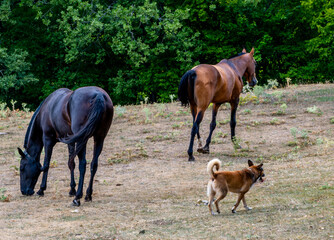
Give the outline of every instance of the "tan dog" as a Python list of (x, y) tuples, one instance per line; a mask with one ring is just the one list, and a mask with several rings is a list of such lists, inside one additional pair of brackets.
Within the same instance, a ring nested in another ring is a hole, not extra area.
[[(212, 215), (215, 215), (212, 209), (212, 203), (214, 202), (216, 206), (217, 213), (220, 213), (218, 203), (227, 195), (228, 191), (234, 192), (239, 194), (238, 200), (232, 209), (232, 213), (235, 213), (238, 206), (242, 199), (244, 206), (246, 210), (251, 210), (251, 208), (247, 206), (244, 195), (249, 191), (252, 186), (259, 178), (262, 183), (264, 175), (263, 171), (262, 164), (255, 166), (251, 160), (248, 160), (249, 167), (239, 171), (218, 171), (221, 165), (221, 161), (218, 159), (213, 159), (208, 163), (207, 167), (207, 171), (209, 174), (211, 179), (208, 183), (207, 190), (207, 194), (209, 198), (209, 209)], [(215, 165), (217, 172), (212, 171)], [(219, 196), (214, 200), (215, 195)]]

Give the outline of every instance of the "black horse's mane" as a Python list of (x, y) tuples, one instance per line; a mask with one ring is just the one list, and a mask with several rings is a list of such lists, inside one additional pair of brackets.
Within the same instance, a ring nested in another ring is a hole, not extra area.
[(24, 147), (26, 150), (28, 143), (28, 142), (30, 138), (33, 126), (35, 122), (35, 120), (39, 112), (41, 107), (44, 102), (44, 99), (40, 104), (39, 106), (34, 113), (29, 124), (25, 137), (24, 143)]
[(236, 54), (230, 57), (229, 59), (233, 59), (233, 58), (241, 56), (247, 53), (242, 52), (237, 54)]

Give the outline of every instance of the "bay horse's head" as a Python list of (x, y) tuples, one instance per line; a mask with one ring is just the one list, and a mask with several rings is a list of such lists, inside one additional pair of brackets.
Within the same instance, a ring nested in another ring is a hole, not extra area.
[(257, 83), (256, 75), (255, 70), (256, 66), (256, 62), (253, 56), (254, 56), (254, 49), (253, 47), (250, 53), (247, 53), (245, 47), (242, 52), (242, 53), (247, 54), (247, 55), (249, 59), (247, 59), (247, 65), (246, 70), (244, 74), (245, 77), (251, 87), (255, 86)]
[(42, 167), (40, 163), (40, 162), (35, 159), (33, 159), (25, 150), (24, 152), (19, 148), (18, 147), (18, 151), (21, 157), (20, 166), (20, 183), (21, 193), (28, 196), (34, 194), (34, 189), (40, 174), (42, 171)]

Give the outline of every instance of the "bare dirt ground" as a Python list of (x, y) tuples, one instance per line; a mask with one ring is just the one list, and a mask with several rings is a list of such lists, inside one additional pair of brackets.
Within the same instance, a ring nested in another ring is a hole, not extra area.
[[(117, 107), (113, 123), (100, 158), (94, 185), (93, 202), (83, 202), (80, 207), (71, 207), (72, 198), (68, 197), (70, 178), (70, 173), (67, 167), (67, 147), (60, 143), (55, 147), (45, 197), (22, 196), (19, 190), (19, 157), (16, 148), (23, 145), (24, 137), (31, 115), (23, 112), (11, 112), (1, 118), (0, 137), (0, 239), (334, 239), (334, 84), (319, 84), (292, 87), (267, 92), (258, 98), (242, 94), (244, 104), (238, 108), (236, 133), (243, 149), (235, 151), (231, 143), (229, 123), (230, 111), (228, 106), (222, 106), (217, 117), (218, 121), (209, 155), (195, 154), (196, 162), (188, 162), (186, 153), (192, 124), (190, 112), (178, 103)], [(206, 200), (206, 186), (208, 179), (206, 164), (215, 157), (221, 158), (223, 170), (237, 170), (247, 167), (247, 160), (251, 159), (258, 163), (263, 162), (266, 175), (266, 182), (255, 184), (246, 196), (248, 205), (254, 209), (246, 212), (241, 203), (235, 215), (230, 211), (238, 197), (231, 192), (220, 204), (221, 215), (211, 217), (207, 206), (197, 200)], [(211, 113), (209, 109), (201, 126), (201, 134), (204, 140), (208, 134)], [(87, 160), (92, 158), (92, 140), (88, 145)], [(86, 171), (85, 188), (91, 171)], [(40, 178), (35, 190), (39, 188)]]

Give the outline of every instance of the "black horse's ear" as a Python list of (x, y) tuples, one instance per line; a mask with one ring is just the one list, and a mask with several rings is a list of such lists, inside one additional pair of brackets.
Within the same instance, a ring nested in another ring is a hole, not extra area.
[(20, 154), (23, 159), (26, 157), (26, 156), (23, 151), (19, 148), (17, 148), (18, 150), (19, 155)]
[(248, 163), (249, 167), (253, 166), (254, 165), (252, 161), (250, 160), (248, 160)]

